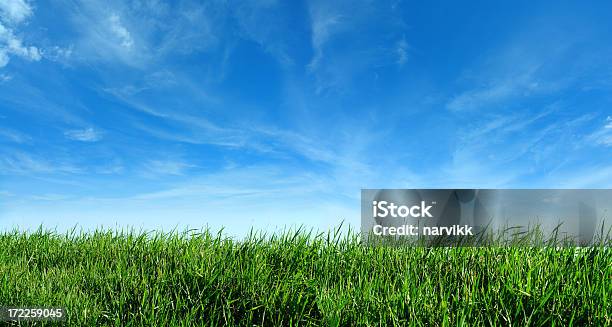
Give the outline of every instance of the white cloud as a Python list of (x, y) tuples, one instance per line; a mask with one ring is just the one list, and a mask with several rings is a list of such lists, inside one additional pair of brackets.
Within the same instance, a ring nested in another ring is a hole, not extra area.
[(32, 15), (32, 8), (28, 2), (21, 0), (2, 0), (0, 3), (0, 16), (2, 20), (8, 23), (17, 24), (23, 21), (28, 18)]
[(16, 35), (13, 27), (25, 21), (28, 17), (32, 15), (32, 10), (28, 3), (20, 0), (5, 0), (0, 2), (0, 68), (5, 66), (9, 63), (11, 54), (28, 60), (39, 61), (42, 57), (38, 47), (24, 45), (22, 39)]
[(22, 40), (15, 35), (12, 29), (6, 27), (0, 23), (0, 67), (4, 67), (9, 61), (9, 55), (14, 55), (30, 60), (34, 61), (38, 61), (41, 59), (41, 55), (37, 47), (31, 46), (24, 46)]
[(90, 127), (90, 128), (75, 130), (66, 131), (64, 134), (67, 138), (72, 140), (84, 142), (94, 142), (99, 141), (102, 137), (102, 132), (97, 131)]
[(130, 48), (133, 46), (134, 42), (130, 33), (121, 22), (120, 17), (116, 14), (112, 14), (109, 18), (109, 26), (110, 30), (114, 35), (114, 36), (118, 38), (121, 43), (121, 47)]

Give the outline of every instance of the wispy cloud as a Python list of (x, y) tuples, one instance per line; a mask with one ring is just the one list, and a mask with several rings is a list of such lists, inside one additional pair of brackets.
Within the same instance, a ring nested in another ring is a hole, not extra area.
[[(588, 67), (591, 58), (576, 58), (573, 51), (577, 45), (576, 36), (570, 33), (559, 36), (557, 32), (546, 26), (540, 26), (536, 23), (525, 23), (524, 29), (530, 28), (537, 32), (516, 33), (513, 37), (503, 42), (501, 46), (483, 51), (489, 55), (483, 56), (461, 75), (457, 82), (457, 89), (463, 90), (451, 95), (446, 103), (446, 108), (452, 111), (471, 111), (484, 110), (491, 111), (505, 108), (505, 104), (510, 103), (515, 104), (535, 96), (542, 96), (557, 94), (571, 86), (576, 80), (593, 68)], [(567, 71), (563, 74), (559, 74), (557, 66), (565, 66)]]
[(188, 169), (196, 167), (195, 166), (182, 161), (174, 160), (150, 160), (144, 164), (145, 174), (152, 174), (156, 176), (161, 175), (183, 175)]
[(596, 130), (587, 136), (587, 142), (592, 144), (610, 147), (612, 147), (612, 116), (607, 116), (602, 125), (598, 126)]
[(348, 90), (352, 80), (357, 76), (367, 71), (371, 74), (381, 67), (396, 65), (400, 61), (405, 62), (406, 44), (396, 42), (403, 34), (405, 25), (401, 16), (385, 1), (380, 2), (360, 1), (311, 1), (309, 5), (311, 40), (313, 55), (307, 66), (309, 72), (314, 75), (316, 82), (315, 91), (319, 94), (327, 90)]
[(38, 121), (46, 121), (49, 126), (61, 126), (68, 124), (75, 126), (81, 126), (89, 124), (81, 117), (81, 113), (87, 110), (83, 103), (71, 93), (69, 84), (65, 83), (66, 79), (61, 75), (54, 76), (51, 82), (53, 86), (50, 92), (46, 87), (42, 86), (16, 75), (12, 80), (3, 87), (0, 93), (0, 102), (3, 102), (5, 112), (10, 112), (17, 113)]
[(31, 199), (37, 201), (51, 201), (53, 202), (58, 201), (62, 201), (70, 199), (70, 197), (64, 194), (48, 193), (44, 194), (34, 195), (30, 196)]
[(75, 1), (62, 8), (68, 16), (68, 22), (73, 25), (78, 33), (75, 39), (69, 40), (72, 45), (71, 54), (72, 61), (81, 62), (115, 63), (119, 62), (134, 67), (143, 67), (150, 61), (151, 53), (148, 48), (148, 44), (144, 40), (145, 36), (138, 32), (148, 27), (144, 18), (140, 21), (132, 19), (128, 10), (129, 6), (127, 3), (121, 3), (113, 1)]
[(13, 77), (11, 75), (5, 74), (0, 74), (0, 83), (4, 83), (10, 81)]
[(600, 165), (593, 166), (581, 169), (575, 169), (569, 172), (566, 172), (562, 175), (556, 174), (554, 183), (561, 186), (558, 187), (571, 188), (608, 188), (612, 187), (612, 166)]
[(57, 62), (64, 63), (68, 61), (72, 57), (73, 53), (74, 45), (70, 45), (66, 47), (53, 46), (42, 49), (41, 52), (42, 55), (45, 59), (50, 60)]
[(189, 1), (180, 1), (172, 5), (158, 1), (147, 2), (135, 1), (104, 1), (96, 0), (88, 1), (76, 0), (61, 7), (68, 15), (68, 22), (79, 32), (76, 39), (71, 40), (72, 48), (72, 60), (76, 62), (101, 62), (110, 64), (121, 63), (131, 67), (143, 69), (158, 65), (170, 56), (189, 54), (214, 48), (220, 40), (216, 34), (218, 30), (223, 31), (223, 26), (217, 26), (223, 22), (223, 17), (216, 16), (226, 16), (226, 5), (219, 3), (193, 3)]
[(85, 142), (94, 142), (98, 141), (102, 139), (102, 132), (98, 131), (91, 127), (84, 129), (80, 129), (65, 131), (64, 133), (65, 137), (71, 140)]
[(212, 144), (230, 147), (240, 147), (244, 145), (249, 136), (241, 129), (218, 125), (201, 115), (189, 114), (176, 110), (162, 106), (150, 105), (146, 103), (139, 97), (131, 94), (126, 94), (123, 90), (107, 89), (103, 90), (112, 95), (130, 109), (138, 111), (164, 121), (164, 122), (172, 128), (165, 128), (151, 124), (147, 124), (134, 120), (130, 122), (132, 126), (160, 139), (197, 144)]
[(502, 101), (506, 100), (513, 96), (520, 95), (538, 90), (538, 84), (530, 73), (526, 75), (510, 77), (501, 81), (493, 82), (489, 85), (481, 88), (470, 90), (453, 97), (447, 104), (447, 108), (454, 111), (478, 109), (488, 106), (495, 105)]
[[(545, 63), (532, 64), (532, 65), (521, 63), (520, 58), (514, 58), (505, 63), (500, 63), (495, 67), (482, 68), (485, 72), (482, 77), (475, 77), (483, 86), (478, 86), (451, 97), (447, 103), (446, 108), (452, 111), (474, 111), (482, 109), (493, 110), (503, 107), (504, 103), (527, 98), (538, 95), (544, 95), (554, 93), (560, 91), (570, 82), (566, 79), (562, 79), (550, 78), (542, 71), (546, 71), (541, 67)], [(490, 74), (487, 70), (498, 71), (499, 73), (494, 77), (484, 77)], [(510, 72), (500, 72), (500, 70), (507, 71), (509, 66), (514, 66), (514, 70), (510, 70)], [(546, 58), (538, 58), (544, 62)]]
[(4, 129), (0, 128), (0, 138), (3, 138), (10, 141), (17, 143), (27, 143), (31, 141), (32, 139), (31, 137), (27, 135), (17, 131), (10, 129)]
[(289, 67), (295, 64), (291, 49), (295, 41), (287, 37), (287, 30), (293, 31), (297, 27), (290, 18), (281, 10), (286, 9), (286, 3), (273, 0), (271, 1), (243, 1), (229, 12), (229, 15), (235, 17), (240, 29), (241, 36), (252, 40), (260, 45), (263, 50), (275, 58), (280, 65), (284, 67)]
[(13, 152), (15, 153), (5, 154), (0, 159), (0, 174), (39, 174), (62, 173), (79, 173), (83, 171), (71, 163), (59, 161), (52, 161), (45, 159), (23, 152)]
[(126, 48), (130, 48), (133, 46), (134, 42), (129, 31), (125, 27), (121, 22), (120, 17), (116, 13), (112, 13), (109, 18), (109, 26), (110, 30), (119, 41), (121, 45)]
[(269, 201), (275, 201), (273, 196), (296, 196), (303, 195), (313, 192), (331, 189), (320, 184), (323, 180), (313, 174), (293, 172), (283, 168), (271, 166), (247, 166), (207, 174), (198, 178), (177, 184), (170, 188), (155, 192), (136, 195), (136, 199), (148, 199), (179, 198), (184, 200), (198, 198), (203, 199), (208, 197), (225, 198), (246, 197), (262, 199)]
[[(252, 122), (247, 124), (237, 121), (231, 121), (220, 124), (216, 123), (203, 112), (194, 110), (193, 113), (187, 113), (188, 110), (176, 110), (171, 106), (156, 105), (154, 101), (145, 101), (139, 93), (144, 90), (153, 91), (159, 91), (161, 86), (148, 83), (139, 86), (115, 89), (104, 89), (104, 91), (111, 95), (131, 109), (141, 112), (163, 121), (165, 123), (160, 125), (141, 122), (137, 120), (131, 120), (130, 124), (134, 127), (160, 139), (195, 144), (210, 144), (230, 148), (245, 148), (260, 153), (268, 153), (280, 156), (290, 154), (297, 155), (314, 162), (322, 162), (335, 165), (344, 162), (334, 150), (330, 149), (329, 144), (323, 144), (315, 137), (294, 131), (271, 126), (263, 122)], [(207, 101), (211, 105), (220, 106), (219, 100)], [(189, 83), (181, 83), (181, 85), (189, 85)]]
[(409, 50), (408, 44), (404, 36), (403, 38), (401, 39), (397, 42), (395, 50), (397, 58), (397, 63), (400, 67), (404, 65), (406, 62), (408, 58), (408, 48)]
[(310, 11), (312, 23), (311, 28), (312, 46), (314, 50), (314, 54), (308, 66), (312, 70), (316, 69), (323, 57), (324, 48), (326, 44), (334, 35), (342, 30), (342, 26), (347, 24), (346, 18), (343, 14), (339, 12), (339, 8), (332, 7), (334, 6), (321, 4), (312, 6)]
[(563, 106), (558, 104), (546, 107), (536, 114), (526, 110), (520, 111), (510, 114), (501, 114), (497, 115), (483, 114), (481, 118), (476, 118), (457, 131), (455, 144), (450, 161), (442, 165), (441, 170), (443, 178), (440, 185), (468, 187), (497, 187), (522, 186), (541, 182), (545, 179), (541, 176), (536, 180), (529, 180), (529, 176), (536, 174), (544, 175), (557, 167), (567, 159), (574, 159), (572, 155), (579, 140), (577, 136), (585, 127), (593, 117), (589, 114), (578, 114), (568, 117)]
[(327, 147), (319, 142), (299, 133), (262, 126), (254, 126), (252, 130), (253, 134), (262, 137), (272, 146), (278, 151), (279, 148), (292, 151), (303, 157), (315, 162), (336, 163), (336, 164), (340, 162), (339, 157), (331, 148)]

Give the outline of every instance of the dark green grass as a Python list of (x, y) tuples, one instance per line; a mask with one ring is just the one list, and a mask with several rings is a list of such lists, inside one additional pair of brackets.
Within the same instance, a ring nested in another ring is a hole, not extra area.
[(254, 236), (240, 242), (207, 233), (151, 234), (102, 232), (64, 235), (40, 231), (33, 233), (11, 232), (0, 234), (0, 306), (61, 306), (67, 308), (68, 318), (63, 324), (75, 326), (103, 325), (120, 326), (265, 325), (393, 326), (414, 325), (442, 326), (473, 325), (511, 325), (604, 326), (612, 324), (612, 253), (603, 245), (589, 248), (511, 247), (433, 248), (398, 246), (363, 246), (357, 236), (312, 235), (307, 233), (286, 233), (281, 236)]

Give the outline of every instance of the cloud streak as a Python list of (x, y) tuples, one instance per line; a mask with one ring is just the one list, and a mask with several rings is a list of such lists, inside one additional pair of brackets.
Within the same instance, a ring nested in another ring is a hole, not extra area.
[(96, 130), (91, 127), (84, 129), (80, 129), (65, 131), (64, 133), (65, 137), (71, 140), (83, 142), (96, 142), (102, 140), (102, 132)]

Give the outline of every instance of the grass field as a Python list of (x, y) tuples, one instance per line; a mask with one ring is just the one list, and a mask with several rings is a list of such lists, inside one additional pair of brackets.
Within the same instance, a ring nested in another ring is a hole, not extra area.
[(612, 253), (604, 246), (583, 249), (568, 248), (516, 247), (430, 248), (418, 247), (363, 246), (357, 236), (326, 234), (317, 236), (302, 232), (268, 236), (252, 236), (240, 242), (207, 232), (158, 234), (98, 232), (86, 234), (69, 233), (65, 235), (39, 231), (32, 233), (6, 232), (0, 235), (0, 306), (61, 306), (67, 309), (68, 319), (60, 325), (80, 326), (97, 325), (124, 326), (259, 325), (324, 325), (333, 326), (366, 325), (370, 326), (415, 325), (445, 326), (470, 325), (514, 325), (601, 326), (612, 325)]

